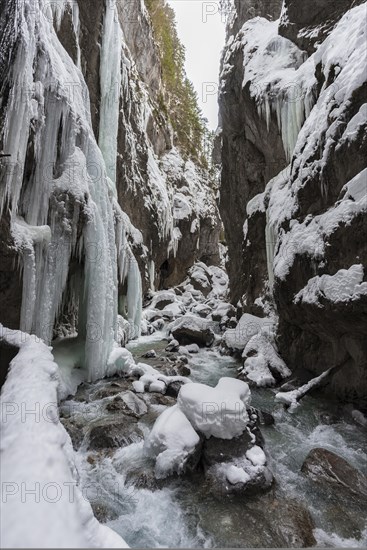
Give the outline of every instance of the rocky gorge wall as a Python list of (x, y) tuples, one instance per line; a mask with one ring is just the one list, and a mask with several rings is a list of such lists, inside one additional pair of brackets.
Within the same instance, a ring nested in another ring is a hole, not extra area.
[(366, 98), (365, 46), (366, 42), (366, 4), (362, 2), (316, 2), (312, 6), (296, 0), (282, 2), (249, 2), (236, 2), (236, 16), (231, 18), (222, 65), (220, 99), (222, 154), (222, 176), (220, 206), (229, 250), (228, 267), (233, 305), (239, 302), (243, 311), (262, 316), (274, 309), (278, 317), (277, 342), (281, 355), (291, 369), (298, 374), (305, 371), (319, 374), (328, 368), (338, 367), (330, 385), (339, 396), (364, 401), (367, 394), (367, 285), (366, 280), (367, 248)]
[[(120, 27), (122, 86), (120, 97), (116, 98), (117, 80), (113, 77), (105, 91), (108, 101), (119, 101), (119, 115), (117, 142), (117, 163), (114, 167), (119, 201), (134, 226), (142, 233), (144, 250), (137, 250), (137, 256), (143, 280), (143, 289), (168, 287), (180, 283), (185, 278), (187, 270), (198, 258), (216, 264), (219, 260), (218, 239), (220, 224), (214, 194), (210, 188), (208, 173), (197, 164), (184, 158), (175, 144), (175, 137), (169, 118), (162, 107), (161, 99), (164, 94), (164, 85), (162, 81), (161, 54), (155, 39), (149, 14), (144, 3), (139, 0), (124, 2), (98, 1), (92, 17), (87, 0), (78, 0), (80, 24), (79, 39), (82, 70), (90, 92), (94, 132), (98, 140), (100, 128), (101, 94), (100, 84), (101, 68), (108, 59), (102, 60), (97, 45), (103, 43), (104, 30), (103, 25), (108, 13), (115, 10)], [(65, 12), (58, 33), (59, 39), (77, 64), (78, 50), (70, 47), (74, 33), (71, 10)]]
[(49, 343), (57, 336), (77, 333), (86, 344), (80, 366), (87, 365), (92, 380), (102, 375), (114, 342), (118, 341), (118, 313), (127, 319), (129, 337), (139, 334), (142, 299), (147, 291), (180, 283), (196, 260), (201, 259), (213, 264), (219, 261), (218, 240), (220, 221), (208, 171), (181, 154), (167, 114), (162, 114), (158, 103), (165, 92), (161, 76), (160, 52), (153, 35), (151, 20), (143, 1), (122, 2), (96, 0), (92, 6), (85, 0), (17, 0), (11, 3), (1, 0), (0, 72), (1, 76), (0, 127), (0, 152), (11, 155), (0, 159), (1, 232), (0, 303), (1, 323), (6, 327), (35, 333)]

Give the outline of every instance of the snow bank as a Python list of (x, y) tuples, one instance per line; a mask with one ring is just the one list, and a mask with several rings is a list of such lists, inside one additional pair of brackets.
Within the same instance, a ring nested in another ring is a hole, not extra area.
[(242, 434), (246, 428), (249, 418), (247, 413), (246, 406), (250, 400), (250, 391), (248, 385), (241, 381), (225, 377), (220, 380), (215, 388), (197, 383), (192, 383), (182, 387), (179, 393), (177, 404), (180, 409), (190, 421), (193, 427), (208, 438), (212, 436), (222, 439), (231, 439)]
[(194, 452), (200, 441), (199, 437), (182, 411), (176, 405), (165, 410), (159, 417), (155, 423), (152, 430), (145, 442), (144, 448), (147, 454), (156, 458), (155, 475), (157, 479), (165, 477), (173, 473), (179, 474), (183, 472), (187, 461)]
[(35, 337), (16, 331), (7, 330), (0, 324), (0, 337), (10, 344), (19, 347), (19, 353), (11, 363), (9, 373), (1, 394), (2, 426), (1, 451), (1, 480), (3, 492), (2, 505), (1, 539), (3, 547), (22, 547), (51, 548), (68, 547), (123, 548), (127, 546), (121, 537), (107, 527), (101, 525), (94, 516), (91, 506), (79, 489), (70, 438), (59, 420), (57, 403), (58, 369), (49, 348)]

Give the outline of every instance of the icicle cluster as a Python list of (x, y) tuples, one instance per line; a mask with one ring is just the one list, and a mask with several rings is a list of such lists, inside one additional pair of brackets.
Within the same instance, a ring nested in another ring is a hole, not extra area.
[[(20, 330), (37, 334), (47, 342), (51, 342), (55, 323), (60, 313), (67, 291), (78, 303), (78, 336), (85, 339), (85, 363), (90, 381), (104, 376), (108, 358), (116, 338), (118, 306), (118, 279), (127, 278), (127, 312), (135, 336), (140, 333), (141, 283), (137, 264), (126, 241), (124, 224), (116, 219), (116, 192), (107, 173), (103, 156), (95, 140), (91, 125), (88, 89), (81, 74), (59, 42), (47, 10), (47, 5), (53, 6), (53, 15), (59, 25), (69, 0), (48, 4), (43, 0), (22, 0), (18, 6), (19, 29), (17, 54), (10, 73), (11, 93), (5, 114), (4, 139), (5, 149), (13, 154), (0, 187), (0, 206), (2, 214), (8, 207), (11, 217), (11, 230), (16, 244), (21, 254), (23, 270), (23, 294)], [(103, 150), (115, 156), (118, 119), (118, 96), (111, 105), (104, 95), (101, 121)], [(104, 69), (107, 88), (119, 66), (120, 31), (113, 12), (106, 7), (105, 34), (112, 25), (111, 37), (114, 51)], [(76, 264), (81, 273), (78, 284), (70, 269), (71, 261)], [(77, 33), (79, 28), (76, 3), (72, 1), (74, 28)], [(104, 131), (108, 127), (112, 135), (108, 140)], [(104, 51), (111, 46), (104, 43)]]

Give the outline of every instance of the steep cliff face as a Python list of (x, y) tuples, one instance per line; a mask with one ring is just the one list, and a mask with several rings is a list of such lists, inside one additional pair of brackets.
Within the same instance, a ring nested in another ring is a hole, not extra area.
[(1, 158), (0, 198), (1, 202), (1, 323), (8, 327), (34, 333), (49, 343), (58, 335), (77, 334), (83, 350), (76, 360), (79, 366), (87, 368), (91, 381), (105, 375), (111, 351), (118, 340), (118, 313), (126, 318), (125, 330), (129, 338), (139, 334), (142, 298), (147, 289), (182, 282), (188, 269), (199, 257), (215, 263), (218, 259), (219, 218), (207, 171), (182, 156), (174, 140), (168, 117), (159, 112), (158, 103), (162, 88), (159, 50), (154, 40), (149, 16), (142, 1), (120, 3), (110, 0), (98, 0), (91, 5), (85, 0), (48, 2), (44, 0), (17, 0), (11, 3), (2, 1), (1, 58), (0, 151), (12, 156)]
[[(332, 387), (340, 396), (359, 399), (367, 394), (366, 252), (367, 210), (366, 136), (367, 114), (366, 108), (365, 31), (366, 5), (359, 2), (318, 3), (319, 13), (304, 9), (302, 2), (286, 0), (283, 5), (280, 22), (261, 17), (242, 22), (237, 19), (238, 33), (229, 38), (224, 57), (220, 103), (223, 139), (221, 209), (229, 246), (229, 270), (233, 301), (240, 299), (245, 311), (259, 314), (267, 304), (275, 308), (279, 317), (278, 344), (282, 356), (293, 370), (307, 370), (319, 374), (329, 367), (340, 366), (332, 381)], [(237, 230), (230, 221), (234, 216), (237, 221)]]

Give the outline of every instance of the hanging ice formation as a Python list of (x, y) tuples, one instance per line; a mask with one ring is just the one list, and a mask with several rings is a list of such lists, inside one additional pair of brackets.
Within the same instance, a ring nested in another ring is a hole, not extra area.
[[(81, 74), (58, 40), (47, 12), (47, 0), (19, 0), (17, 7), (18, 31), (16, 57), (9, 76), (11, 93), (7, 102), (3, 135), (5, 149), (12, 154), (11, 163), (1, 175), (0, 200), (0, 214), (9, 208), (11, 220), (11, 229), (23, 269), (23, 292), (20, 330), (34, 333), (50, 344), (55, 324), (67, 300), (70, 307), (77, 311), (79, 337), (85, 339), (85, 355), (83, 363), (88, 370), (88, 380), (94, 380), (104, 376), (109, 355), (116, 339), (118, 306), (118, 279), (127, 278), (127, 303), (128, 315), (135, 337), (139, 332), (141, 305), (141, 282), (137, 264), (126, 241), (125, 228), (121, 220), (121, 209), (117, 203), (115, 190), (106, 173), (105, 163), (92, 131), (88, 89)], [(62, 0), (60, 5), (63, 10), (68, 3)], [(113, 114), (106, 113), (107, 120)]]
[(119, 114), (119, 104), (121, 89), (121, 62), (122, 40), (122, 31), (119, 22), (115, 0), (107, 0), (104, 22), (101, 53), (100, 74), (101, 98), (99, 137), (99, 146), (105, 159), (107, 174), (115, 185), (116, 182), (116, 167)]

